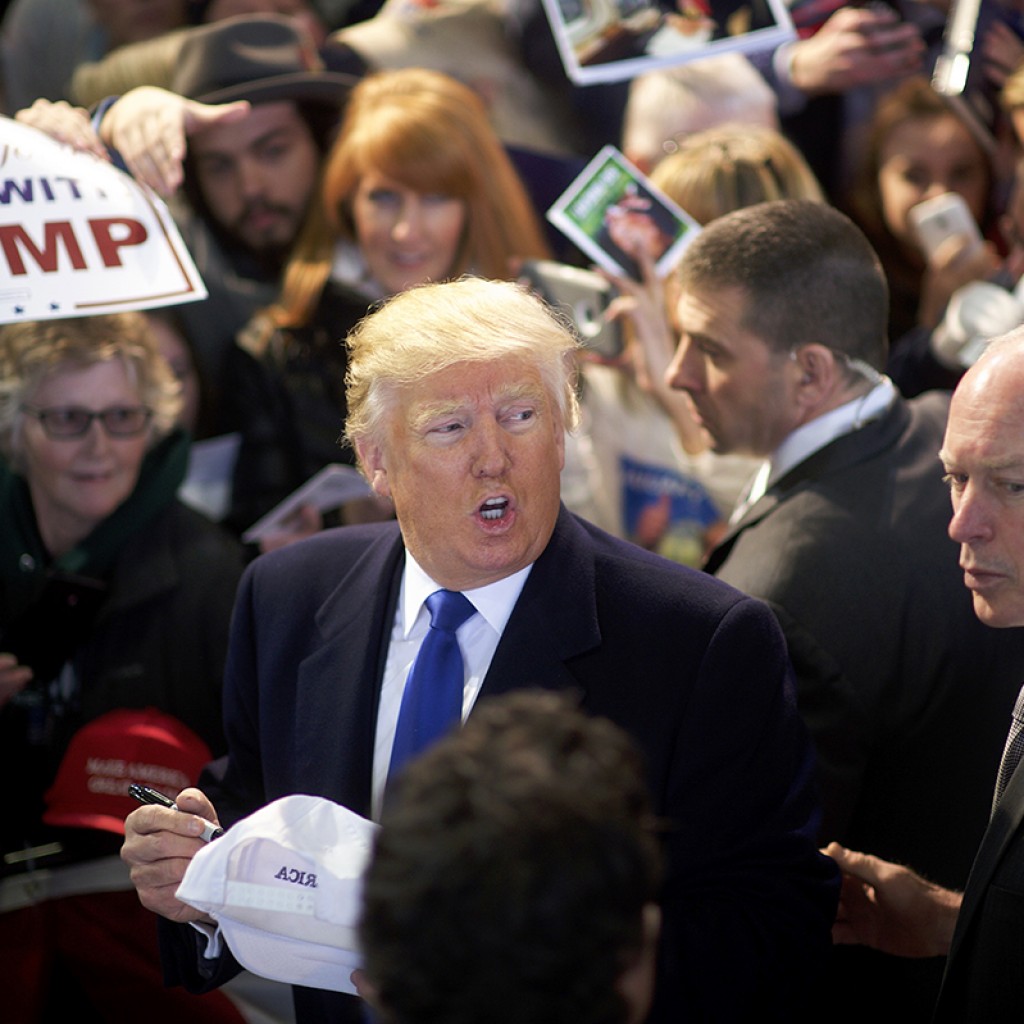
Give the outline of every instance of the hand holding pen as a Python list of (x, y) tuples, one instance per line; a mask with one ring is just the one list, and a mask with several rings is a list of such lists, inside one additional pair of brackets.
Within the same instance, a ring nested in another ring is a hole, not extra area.
[(141, 903), (149, 909), (175, 922), (213, 921), (209, 916), (177, 899), (176, 892), (191, 860), (203, 845), (221, 833), (214, 807), (200, 789), (186, 788), (173, 799), (144, 786), (131, 794), (145, 803), (125, 819), (125, 840), (120, 856), (128, 866)]
[[(132, 783), (129, 787), (129, 794), (142, 804), (162, 806), (175, 811), (181, 811), (173, 799), (158, 791), (142, 784)], [(224, 834), (224, 829), (215, 823), (201, 818), (203, 827), (198, 837), (207, 843)]]

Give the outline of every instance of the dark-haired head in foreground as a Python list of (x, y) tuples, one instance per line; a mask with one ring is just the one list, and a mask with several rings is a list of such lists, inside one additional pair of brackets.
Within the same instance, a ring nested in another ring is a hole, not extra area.
[(388, 1024), (513, 1024), (622, 1024), (643, 1019), (649, 1005), (659, 914), (654, 902), (661, 866), (640, 756), (627, 735), (609, 721), (586, 716), (561, 695), (525, 691), (482, 702), (464, 728), (413, 762), (386, 803), (374, 858), (367, 877), (362, 932), (367, 976)]

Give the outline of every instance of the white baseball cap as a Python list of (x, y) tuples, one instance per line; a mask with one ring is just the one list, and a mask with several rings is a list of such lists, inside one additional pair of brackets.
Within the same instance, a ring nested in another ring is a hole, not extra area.
[(321, 796), (292, 795), (273, 802), (235, 824), (224, 835), (199, 851), (191, 862), (176, 894), (184, 902), (213, 916), (229, 948), (240, 964), (255, 974), (275, 980), (322, 989), (356, 993), (349, 976), (362, 962), (357, 935), (362, 899), (362, 875), (369, 860), (376, 824)]

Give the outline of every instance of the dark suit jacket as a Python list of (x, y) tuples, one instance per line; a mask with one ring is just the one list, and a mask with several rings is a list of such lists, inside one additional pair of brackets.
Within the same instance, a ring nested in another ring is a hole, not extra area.
[(957, 923), (935, 1016), (935, 1024), (976, 1024), (1017, 1019), (1024, 996), (1024, 806), (1024, 764), (1015, 773), (996, 808), (971, 871)]
[[(665, 927), (656, 1019), (698, 1021), (790, 1020), (793, 1002), (827, 953), (836, 894), (833, 864), (815, 851), (816, 808), (806, 736), (796, 711), (782, 636), (767, 609), (724, 585), (608, 536), (563, 510), (550, 543), (535, 564), (497, 648), (479, 699), (520, 687), (577, 690), (587, 711), (609, 717), (635, 735), (646, 753), (656, 812), (665, 819), (669, 872), (664, 894)], [(225, 721), (230, 753), (203, 781), (222, 819), (230, 822), (281, 795), (299, 792), (322, 795), (368, 815), (377, 703), (401, 574), (403, 548), (396, 523), (334, 530), (255, 560), (240, 586), (226, 681)], [(299, 989), (300, 1022), (338, 1020), (340, 996)], [(191, 941), (168, 945), (171, 979), (197, 985)], [(208, 985), (222, 980), (231, 965), (220, 965)]]
[[(793, 469), (750, 510), (713, 553), (707, 567), (739, 589), (763, 599), (778, 613), (796, 672), (799, 704), (818, 748), (825, 815), (822, 837), (911, 866), (940, 884), (962, 888), (985, 827), (996, 770), (1024, 664), (1024, 631), (993, 630), (978, 622), (958, 564), (958, 549), (946, 534), (952, 510), (937, 456), (944, 431), (949, 396), (933, 393), (910, 402), (899, 400), (886, 416), (832, 442)], [(878, 969), (896, 969), (918, 1020), (930, 1016), (943, 964), (901, 961)], [(857, 991), (878, 1005), (861, 960), (879, 957), (843, 948), (836, 955), (857, 960)], [(911, 975), (920, 975), (925, 991), (910, 997)]]

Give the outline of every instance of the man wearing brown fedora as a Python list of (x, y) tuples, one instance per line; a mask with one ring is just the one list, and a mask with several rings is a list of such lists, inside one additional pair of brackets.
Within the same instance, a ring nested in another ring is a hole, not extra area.
[[(100, 106), (97, 119), (100, 138), (119, 153), (128, 170), (166, 196), (172, 196), (171, 209), (208, 288), (209, 299), (180, 309), (202, 371), (215, 382), (226, 345), (256, 310), (276, 299), (280, 273), (299, 230), (315, 186), (320, 161), (355, 75), (325, 69), (312, 41), (288, 18), (248, 16), (228, 19), (190, 31), (181, 44), (170, 91), (144, 85)], [(354, 57), (351, 70), (361, 70)]]

